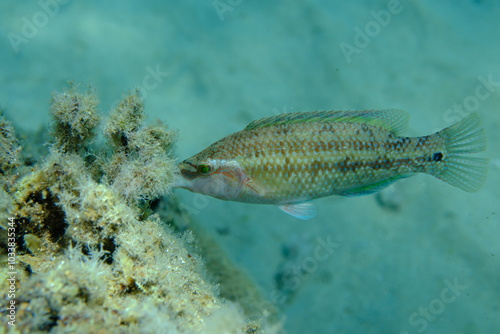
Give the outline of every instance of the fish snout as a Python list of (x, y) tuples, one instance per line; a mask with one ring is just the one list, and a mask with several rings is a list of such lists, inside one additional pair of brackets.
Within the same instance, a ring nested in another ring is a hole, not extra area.
[(188, 180), (192, 180), (199, 176), (197, 168), (197, 166), (187, 160), (182, 161), (178, 166), (180, 173), (180, 174), (184, 179)]
[(196, 166), (190, 162), (185, 160), (177, 165), (179, 171), (176, 175), (172, 188), (182, 188), (186, 189), (191, 190), (192, 186), (192, 180), (196, 179), (197, 170)]

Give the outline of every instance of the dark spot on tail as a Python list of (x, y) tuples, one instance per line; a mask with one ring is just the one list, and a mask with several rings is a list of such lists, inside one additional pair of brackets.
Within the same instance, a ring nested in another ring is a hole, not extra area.
[(441, 161), (443, 158), (443, 154), (440, 152), (436, 152), (438, 153), (434, 153), (432, 157), (432, 160), (435, 161)]

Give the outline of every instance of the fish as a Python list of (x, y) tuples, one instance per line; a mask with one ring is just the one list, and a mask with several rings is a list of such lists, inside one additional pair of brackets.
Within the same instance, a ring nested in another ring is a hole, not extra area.
[(468, 192), (478, 191), (485, 180), (488, 162), (486, 158), (469, 155), (486, 151), (485, 135), (478, 113), (472, 113), (457, 123), (433, 134), (419, 137), (408, 137), (402, 135), (408, 124), (409, 114), (403, 110), (389, 109), (385, 110), (351, 111), (319, 111), (286, 113), (253, 121), (242, 130), (224, 137), (178, 165), (180, 175), (174, 186), (224, 200), (260, 204), (272, 204), (296, 218), (306, 220), (316, 216), (316, 210), (310, 201), (331, 195), (352, 196), (372, 194), (403, 178), (420, 173), (426, 173)]

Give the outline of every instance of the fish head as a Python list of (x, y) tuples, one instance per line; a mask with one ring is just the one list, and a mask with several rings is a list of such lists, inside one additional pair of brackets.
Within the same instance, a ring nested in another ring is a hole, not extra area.
[(246, 178), (245, 174), (236, 160), (232, 159), (219, 159), (206, 157), (202, 154), (199, 154), (185, 160), (179, 164), (180, 175), (175, 186), (179, 188), (183, 188), (196, 193), (200, 193), (206, 195), (225, 200), (237, 200), (240, 194)]

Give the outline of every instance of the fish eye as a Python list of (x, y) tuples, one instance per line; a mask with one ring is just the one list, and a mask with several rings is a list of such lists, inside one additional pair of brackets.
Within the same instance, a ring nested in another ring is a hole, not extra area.
[(207, 164), (200, 164), (197, 169), (200, 174), (205, 175), (209, 174), (211, 171), (211, 166)]

